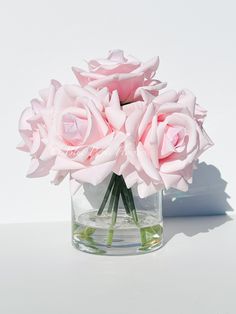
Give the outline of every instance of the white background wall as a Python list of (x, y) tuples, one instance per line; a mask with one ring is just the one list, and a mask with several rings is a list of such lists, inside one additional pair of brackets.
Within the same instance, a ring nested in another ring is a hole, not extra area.
[(83, 65), (82, 60), (106, 55), (109, 49), (120, 48), (142, 60), (146, 60), (154, 55), (160, 55), (159, 79), (168, 80), (170, 88), (178, 88), (187, 87), (197, 94), (199, 103), (205, 106), (209, 111), (206, 127), (215, 144), (214, 148), (206, 152), (202, 159), (216, 166), (221, 172), (222, 176), (228, 183), (226, 191), (231, 197), (230, 203), (232, 207), (236, 207), (235, 189), (236, 185), (236, 138), (235, 134), (236, 118), (236, 38), (235, 34), (236, 24), (235, 14), (236, 10), (235, 1), (188, 0), (168, 1), (151, 0), (139, 1), (118, 0), (81, 1), (77, 0), (5, 1), (0, 0), (0, 84), (1, 98), (0, 113), (0, 175), (0, 222), (46, 221), (57, 220), (65, 220), (70, 218), (69, 190), (66, 182), (57, 188), (49, 184), (49, 178), (35, 179), (26, 179), (25, 175), (29, 162), (29, 156), (14, 149), (20, 139), (17, 130), (17, 124), (20, 113), (33, 97), (37, 96), (37, 90), (47, 86), (51, 78), (55, 78), (64, 83), (77, 82), (69, 68), (73, 65)]

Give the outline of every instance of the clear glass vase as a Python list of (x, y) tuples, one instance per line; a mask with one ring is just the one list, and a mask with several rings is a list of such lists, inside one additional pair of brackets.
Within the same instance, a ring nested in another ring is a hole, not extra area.
[(140, 198), (137, 191), (137, 187), (127, 188), (122, 176), (112, 174), (98, 185), (94, 186), (90, 184), (83, 184), (72, 197), (72, 242), (75, 248), (89, 253), (105, 255), (130, 255), (141, 254), (156, 250), (162, 246), (163, 240), (162, 198), (162, 190), (146, 198)]

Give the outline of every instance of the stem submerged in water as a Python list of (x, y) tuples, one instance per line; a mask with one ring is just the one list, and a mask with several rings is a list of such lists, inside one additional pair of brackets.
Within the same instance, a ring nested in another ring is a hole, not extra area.
[(112, 188), (115, 180), (116, 178), (116, 174), (113, 173), (110, 181), (106, 192), (103, 200), (101, 204), (97, 214), (100, 215), (101, 215), (105, 207), (107, 202)]
[(110, 246), (112, 245), (114, 232), (114, 227), (116, 223), (119, 203), (120, 196), (121, 196), (127, 215), (131, 215), (132, 218), (137, 227), (139, 227), (137, 214), (136, 210), (133, 196), (131, 188), (127, 188), (126, 184), (123, 177), (113, 173), (107, 189), (100, 207), (97, 214), (101, 215), (107, 203), (109, 198), (110, 198), (108, 206), (108, 213), (112, 213), (111, 221), (111, 225), (108, 232), (107, 245)]

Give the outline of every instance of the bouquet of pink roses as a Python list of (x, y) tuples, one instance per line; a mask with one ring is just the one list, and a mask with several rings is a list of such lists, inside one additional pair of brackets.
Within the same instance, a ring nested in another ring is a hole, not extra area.
[(196, 98), (193, 93), (185, 89), (178, 92), (170, 90), (160, 92), (167, 85), (154, 78), (159, 62), (159, 58), (154, 58), (147, 62), (143, 63), (131, 56), (125, 57), (121, 50), (115, 50), (110, 52), (106, 59), (96, 59), (88, 61), (88, 71), (73, 67), (73, 71), (80, 84), (62, 85), (53, 79), (48, 89), (40, 91), (40, 99), (33, 99), (30, 106), (23, 111), (19, 124), (19, 130), (23, 141), (17, 148), (30, 153), (31, 161), (27, 177), (38, 177), (47, 175), (50, 171), (54, 172), (53, 182), (58, 185), (65, 177), (70, 176), (71, 190), (74, 194), (81, 185), (89, 183), (95, 186), (99, 184), (111, 174), (110, 180), (97, 213), (99, 217), (107, 204), (113, 227), (116, 222), (119, 200), (122, 199), (126, 211), (137, 225), (138, 219), (132, 192), (132, 187), (136, 186), (140, 198), (145, 198), (163, 189), (175, 188), (184, 191), (188, 190), (188, 184), (191, 183), (193, 170), (197, 159), (213, 143), (210, 139), (203, 128), (203, 122), (207, 112), (196, 103)]

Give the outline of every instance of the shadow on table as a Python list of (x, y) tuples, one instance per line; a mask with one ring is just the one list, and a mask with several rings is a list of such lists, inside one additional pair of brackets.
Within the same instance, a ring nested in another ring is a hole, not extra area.
[(232, 220), (232, 218), (226, 214), (225, 215), (205, 216), (194, 217), (194, 223), (193, 221), (193, 217), (184, 217), (184, 219), (179, 219), (173, 218), (173, 217), (166, 220), (164, 220), (164, 245), (173, 237), (177, 234), (183, 233), (184, 234), (189, 237), (195, 236), (196, 235), (200, 233), (204, 233), (208, 232), (217, 227), (223, 224)]
[[(166, 217), (171, 217), (186, 216), (185, 219), (169, 219), (165, 221), (165, 243), (167, 243), (175, 234), (182, 233), (190, 237), (200, 233), (208, 232), (213, 229), (233, 219), (226, 214), (226, 213), (233, 210), (228, 202), (229, 196), (225, 191), (227, 184), (227, 182), (221, 178), (220, 171), (215, 166), (207, 164), (203, 162), (198, 164), (198, 167), (193, 176), (193, 183), (190, 187), (188, 192), (185, 193), (173, 190), (168, 191), (164, 197), (163, 204), (163, 215)], [(188, 216), (194, 216), (194, 223), (192, 223), (192, 218)]]

